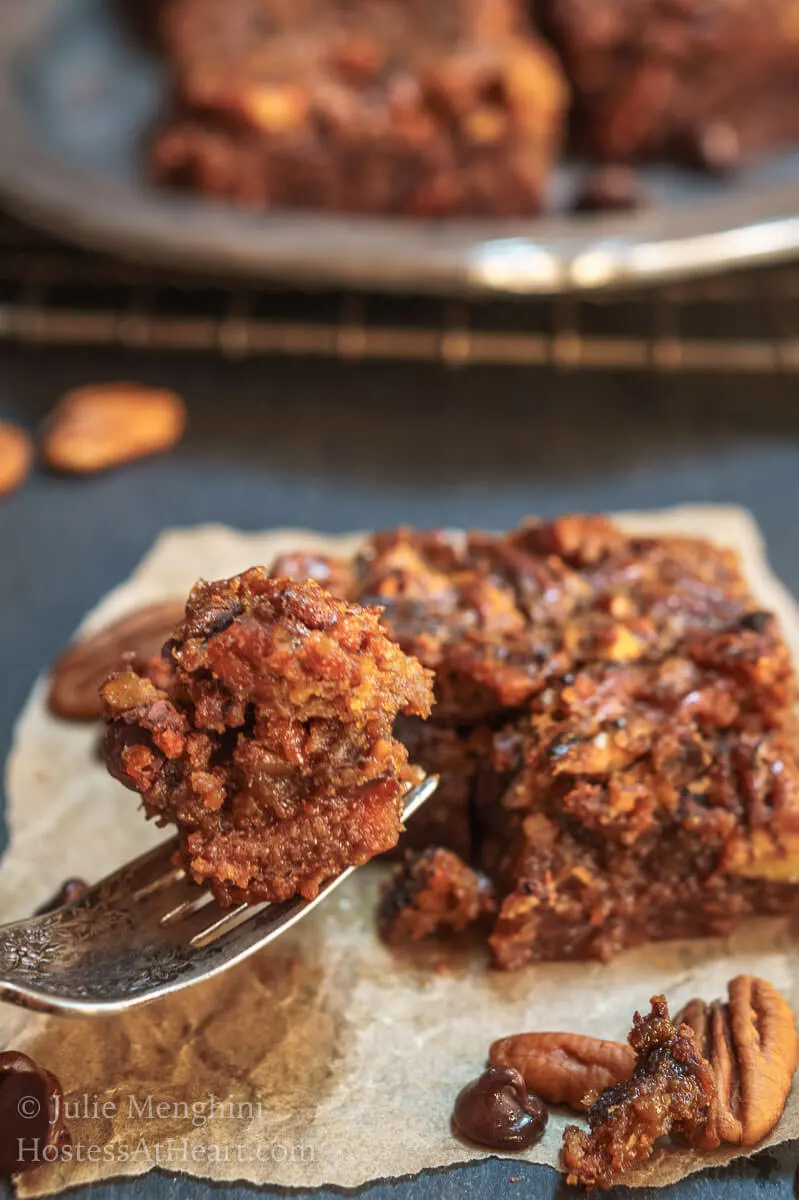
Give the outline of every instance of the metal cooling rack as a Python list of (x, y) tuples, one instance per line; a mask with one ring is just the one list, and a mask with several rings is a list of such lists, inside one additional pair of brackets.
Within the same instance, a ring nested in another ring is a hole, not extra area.
[(550, 366), (566, 369), (775, 373), (799, 371), (799, 266), (740, 273), (652, 291), (551, 299), (501, 299), (469, 303), (412, 297), (323, 292), (304, 294), (275, 287), (245, 287), (166, 274), (69, 248), (0, 217), (0, 340), (30, 345), (115, 346), (131, 349), (183, 352), (210, 351), (237, 358), (253, 355), (313, 356), (353, 360), (403, 360), (468, 364)]

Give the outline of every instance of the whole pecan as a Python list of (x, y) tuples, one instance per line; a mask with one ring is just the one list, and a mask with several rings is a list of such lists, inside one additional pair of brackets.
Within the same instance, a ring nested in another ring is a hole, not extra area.
[(492, 1066), (510, 1066), (520, 1073), (529, 1089), (549, 1103), (565, 1104), (577, 1111), (586, 1111), (597, 1092), (631, 1077), (636, 1061), (635, 1054), (629, 1045), (578, 1034), (551, 1032), (516, 1034), (496, 1041), (490, 1046), (489, 1059)]
[(74, 720), (93, 720), (102, 717), (102, 704), (98, 690), (110, 675), (120, 667), (124, 654), (133, 654), (131, 664), (137, 673), (146, 674), (159, 683), (168, 666), (159, 659), (160, 650), (184, 615), (186, 602), (176, 600), (165, 600), (154, 602), (126, 614), (99, 630), (71, 644), (54, 663), (51, 673), (48, 700), (51, 711), (63, 718)]
[(46, 423), (41, 453), (47, 464), (56, 470), (74, 474), (86, 474), (104, 470), (172, 447), (181, 439), (186, 423), (186, 408), (182, 399), (170, 390), (123, 382), (86, 386), (73, 390), (63, 397)]
[(725, 1143), (748, 1146), (757, 1143), (774, 1128), (782, 1113), (799, 1059), (799, 1041), (794, 1014), (783, 996), (767, 981), (751, 976), (738, 976), (728, 983), (728, 1002), (718, 1000), (709, 1004), (697, 998), (688, 1003), (676, 1019), (693, 1028), (702, 1053), (710, 1062), (716, 1086), (716, 1093), (706, 1124), (687, 1139), (697, 1148), (710, 1149)]
[(25, 430), (9, 422), (0, 421), (0, 495), (5, 495), (14, 491), (22, 484), (28, 475), (33, 458), (33, 445), (31, 439)]

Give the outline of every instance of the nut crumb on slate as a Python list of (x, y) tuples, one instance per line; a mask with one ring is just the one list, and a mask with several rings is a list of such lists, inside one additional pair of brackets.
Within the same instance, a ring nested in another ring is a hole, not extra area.
[(693, 1031), (686, 1024), (676, 1025), (670, 1021), (665, 997), (657, 996), (652, 999), (650, 1012), (645, 1018), (636, 1012), (629, 1042), (636, 1055), (636, 1066), (630, 1079), (607, 1088), (596, 1097), (588, 1111), (589, 1133), (572, 1124), (564, 1130), (563, 1158), (570, 1184), (580, 1184), (588, 1188), (610, 1186), (621, 1173), (650, 1157), (658, 1138), (673, 1131), (689, 1138), (705, 1126), (715, 1093), (712, 1068), (700, 1051)]
[(491, 883), (485, 876), (471, 868), (452, 852), (437, 846), (420, 852), (409, 851), (384, 892), (378, 910), (378, 927), (384, 940), (392, 942), (416, 941), (446, 929), (460, 932), (494, 911), (493, 891)]
[(539, 1141), (544, 1134), (548, 1120), (547, 1109), (538, 1097), (529, 1093), (524, 1081), (517, 1071), (508, 1067), (490, 1067), (480, 1076), (465, 1086), (457, 1096), (453, 1111), (452, 1122), (455, 1132), (471, 1142), (490, 1149), (510, 1151), (528, 1149)]
[(393, 724), (399, 711), (425, 717), (432, 702), (431, 674), (401, 651), (380, 626), (378, 611), (338, 601), (316, 584), (270, 579), (261, 567), (226, 581), (198, 583), (189, 596), (185, 616), (163, 651), (174, 675), (165, 690), (129, 671), (113, 675), (102, 690), (108, 724), (103, 752), (111, 774), (141, 794), (147, 816), (179, 827), (182, 860), (195, 882), (209, 882), (220, 904), (316, 896), (322, 883), (346, 867), (363, 863), (396, 844), (402, 827), (403, 793), (422, 773), (409, 765), (405, 748), (393, 737)]
[(186, 406), (175, 392), (134, 383), (120, 382), (80, 387), (66, 394), (45, 423), (42, 451), (45, 462), (55, 470), (73, 474), (87, 474), (105, 470), (124, 463), (170, 449), (180, 440), (186, 426)]
[(34, 456), (33, 443), (27, 432), (19, 426), (6, 421), (0, 421), (0, 495), (7, 495), (17, 490), (28, 476)]

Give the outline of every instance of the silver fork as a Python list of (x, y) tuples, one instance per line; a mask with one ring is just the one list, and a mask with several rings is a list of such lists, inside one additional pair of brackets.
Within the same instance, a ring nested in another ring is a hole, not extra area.
[[(0, 998), (39, 1011), (81, 1016), (106, 1015), (129, 1009), (210, 978), (248, 957), (300, 921), (354, 872), (350, 867), (326, 883), (312, 901), (296, 898), (281, 904), (260, 903), (223, 910), (215, 904), (210, 889), (196, 886), (170, 861), (178, 843), (175, 837), (107, 877), (74, 902), (46, 915), (0, 927)], [(407, 821), (435, 790), (439, 779), (431, 775), (406, 794), (403, 818)]]

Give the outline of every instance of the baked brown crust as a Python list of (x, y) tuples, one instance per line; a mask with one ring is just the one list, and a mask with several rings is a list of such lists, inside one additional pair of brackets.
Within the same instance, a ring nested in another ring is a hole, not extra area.
[(141, 794), (147, 815), (179, 828), (183, 859), (196, 882), (209, 882), (221, 904), (315, 896), (322, 882), (347, 866), (360, 864), (394, 845), (400, 833), (404, 785), (414, 777), (404, 748), (391, 734), (398, 711), (424, 716), (430, 711), (431, 687), (428, 673), (399, 649), (380, 628), (378, 612), (339, 602), (313, 583), (270, 580), (262, 568), (254, 568), (231, 580), (197, 584), (189, 598), (184, 619), (164, 651), (175, 677), (166, 691), (130, 672), (113, 675), (101, 690), (109, 726), (103, 747), (110, 773)]
[(527, 215), (539, 211), (551, 165), (558, 152), (567, 95), (555, 53), (535, 36), (519, 0), (452, 0), (445, 10), (424, 0), (293, 2), (286, 0), (236, 0), (222, 7), (214, 0), (173, 0), (165, 6), (162, 27), (176, 91), (175, 115), (153, 145), (152, 163), (155, 180), (185, 185), (256, 208), (282, 206), (371, 213)]
[(485, 852), (495, 873), (505, 882), (504, 898), (491, 941), (497, 964), (508, 969), (541, 958), (611, 958), (618, 950), (650, 939), (727, 933), (748, 913), (787, 906), (797, 890), (762, 881), (792, 865), (797, 870), (796, 834), (799, 817), (799, 784), (793, 719), (785, 705), (794, 688), (788, 652), (774, 630), (740, 629), (683, 647), (657, 664), (610, 664), (586, 668), (542, 693), (517, 731), (524, 763), (496, 810), (487, 814)]

